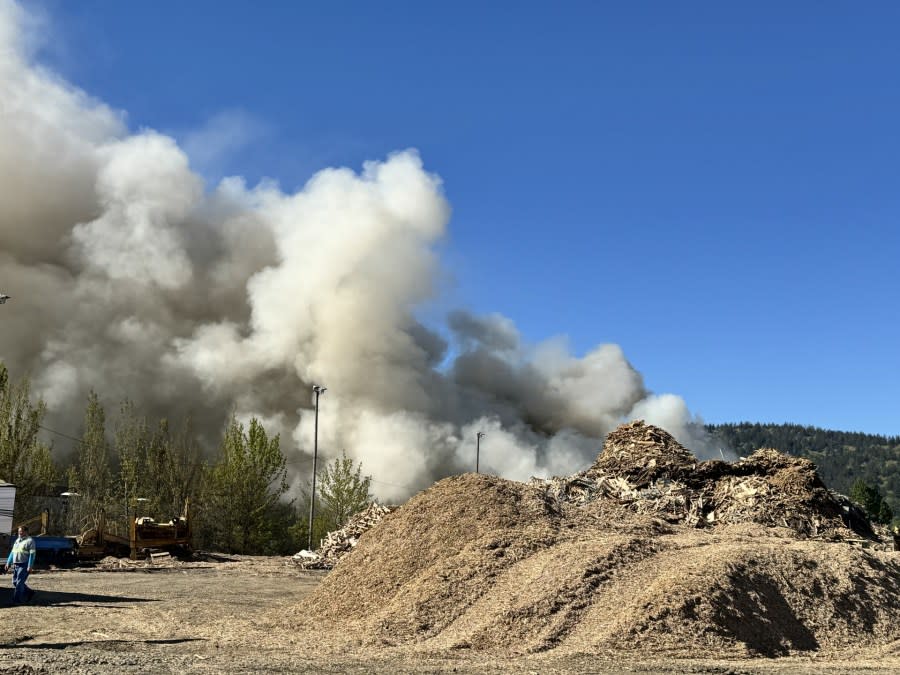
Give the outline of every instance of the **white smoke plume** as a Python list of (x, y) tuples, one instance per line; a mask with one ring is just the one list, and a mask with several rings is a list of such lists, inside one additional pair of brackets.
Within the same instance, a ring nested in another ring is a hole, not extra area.
[(452, 312), (445, 326), (427, 327), (415, 315), (434, 296), (441, 265), (435, 251), (451, 215), (438, 177), (424, 170), (419, 154), (410, 149), (364, 165), (361, 172), (325, 168), (294, 194), (267, 183), (250, 187), (234, 176), (209, 187), (191, 167), (191, 159), (171, 138), (151, 130), (129, 131), (123, 116), (36, 64), (24, 32), (25, 13), (10, 0), (0, 0), (0, 289), (14, 298), (0, 310), (0, 357), (15, 374), (28, 374), (50, 407), (52, 423), (70, 431), (78, 428), (88, 392), (96, 389), (109, 407), (128, 397), (150, 415), (191, 415), (210, 443), (215, 441), (229, 415), (261, 417), (270, 433), (283, 433), (283, 447), (300, 458), (311, 455), (313, 443), (312, 383), (329, 387), (321, 402), (319, 446), (326, 457), (345, 451), (374, 476), (379, 497), (399, 500), (441, 476), (474, 469), (475, 433), (483, 430), (481, 469), (515, 479), (579, 471), (595, 457), (607, 431), (635, 416), (664, 427), (697, 451), (705, 445), (697, 423), (679, 396), (652, 396), (617, 345), (602, 345), (578, 359), (559, 338), (537, 346), (524, 344), (512, 321), (504, 317)]

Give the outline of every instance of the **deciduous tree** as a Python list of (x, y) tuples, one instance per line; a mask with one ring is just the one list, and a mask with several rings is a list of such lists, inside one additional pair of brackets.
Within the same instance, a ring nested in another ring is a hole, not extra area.
[(38, 440), (40, 426), (46, 412), (46, 406), (43, 400), (32, 401), (29, 380), (25, 378), (11, 383), (7, 367), (0, 361), (0, 479), (16, 485), (17, 489), (14, 519), (20, 521), (35, 514), (29, 512), (31, 499), (54, 484), (58, 475), (51, 457), (50, 448)]
[(370, 489), (371, 485), (371, 476), (363, 476), (361, 463), (356, 463), (342, 451), (342, 456), (325, 465), (321, 474), (321, 490), (320, 494), (323, 505), (323, 516), (329, 531), (342, 527), (351, 517), (368, 506), (371, 501)]
[(100, 514), (110, 506), (115, 492), (111, 464), (111, 448), (106, 436), (106, 414), (95, 391), (91, 391), (88, 398), (81, 440), (77, 447), (73, 465), (69, 471), (69, 487), (81, 496), (72, 504), (83, 519), (82, 527), (97, 527), (100, 519)]
[(275, 528), (284, 529), (286, 525), (283, 518), (273, 518), (279, 510), (279, 499), (288, 489), (286, 477), (286, 461), (280, 450), (280, 436), (269, 438), (260, 422), (253, 418), (246, 432), (243, 425), (232, 418), (225, 432), (219, 461), (212, 470), (207, 501), (209, 526), (216, 532), (219, 546), (241, 553), (263, 553), (271, 550), (270, 541), (276, 538)]

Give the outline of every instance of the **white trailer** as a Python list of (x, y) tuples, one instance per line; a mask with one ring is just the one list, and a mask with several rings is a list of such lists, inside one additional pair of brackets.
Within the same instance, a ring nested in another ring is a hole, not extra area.
[(9, 537), (12, 533), (16, 486), (12, 484), (0, 481), (0, 536), (4, 536)]

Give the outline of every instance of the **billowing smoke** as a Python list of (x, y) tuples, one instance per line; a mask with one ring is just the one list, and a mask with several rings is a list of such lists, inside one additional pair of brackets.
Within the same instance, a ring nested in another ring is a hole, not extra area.
[(151, 130), (129, 132), (123, 116), (34, 63), (25, 37), (22, 8), (7, 0), (0, 0), (0, 289), (14, 297), (0, 312), (0, 356), (15, 374), (28, 374), (51, 409), (51, 423), (70, 432), (79, 427), (87, 392), (94, 388), (110, 406), (128, 397), (149, 415), (189, 415), (212, 443), (230, 414), (261, 417), (270, 433), (282, 433), (283, 447), (300, 459), (313, 452), (312, 383), (329, 387), (321, 402), (319, 445), (326, 457), (344, 450), (374, 476), (380, 497), (396, 500), (440, 477), (474, 468), (475, 432), (484, 431), (482, 469), (516, 479), (578, 471), (594, 458), (607, 431), (635, 416), (663, 426), (696, 450), (704, 445), (697, 426), (680, 397), (651, 395), (617, 345), (602, 345), (578, 359), (559, 338), (537, 346), (525, 344), (509, 318), (454, 311), (443, 326), (425, 326), (415, 317), (434, 296), (440, 263), (435, 252), (451, 215), (438, 177), (425, 171), (418, 153), (410, 149), (364, 165), (361, 171), (323, 169), (295, 194), (268, 183), (250, 187), (234, 176), (208, 187), (174, 139)]

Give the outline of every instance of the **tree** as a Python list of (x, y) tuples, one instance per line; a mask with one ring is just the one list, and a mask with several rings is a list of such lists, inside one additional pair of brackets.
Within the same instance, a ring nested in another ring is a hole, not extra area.
[(889, 524), (892, 522), (894, 515), (893, 511), (887, 501), (882, 501), (879, 510), (878, 514), (877, 521), (882, 524)]
[(14, 520), (23, 520), (35, 514), (30, 512), (32, 498), (44, 492), (56, 482), (57, 472), (51, 457), (50, 448), (38, 440), (38, 435), (46, 410), (44, 400), (32, 401), (29, 382), (26, 377), (15, 383), (10, 382), (7, 367), (0, 361), (0, 479), (16, 485), (17, 489)]
[(99, 523), (101, 513), (109, 507), (114, 493), (113, 476), (111, 465), (111, 449), (106, 437), (106, 421), (105, 412), (96, 393), (91, 390), (85, 413), (82, 437), (77, 450), (73, 465), (69, 471), (69, 487), (81, 495), (77, 502), (79, 514), (87, 521), (81, 524), (96, 528)]
[(144, 416), (139, 415), (131, 401), (125, 401), (122, 405), (116, 428), (115, 448), (119, 463), (118, 497), (129, 501), (128, 509), (133, 509), (135, 497), (141, 499), (142, 515), (151, 515), (155, 517), (172, 517), (180, 514), (188, 497), (197, 493), (206, 466), (201, 461), (201, 452), (188, 419), (179, 434), (172, 436), (167, 418), (162, 418), (153, 429)]
[(306, 489), (301, 489), (293, 525), (288, 529), (295, 551), (305, 549), (310, 539), (313, 543), (313, 547), (323, 539), (328, 532), (335, 529), (330, 518), (325, 512), (321, 498), (321, 491), (317, 489), (315, 512), (311, 538), (308, 536), (309, 528), (310, 497), (311, 493), (310, 484), (307, 483)]
[(148, 485), (150, 477), (147, 467), (147, 459), (151, 438), (146, 419), (138, 415), (133, 403), (127, 400), (121, 404), (119, 418), (116, 422), (114, 448), (119, 466), (119, 475), (115, 490), (117, 502), (122, 505), (122, 513), (126, 526), (130, 526), (130, 518), (139, 514), (134, 511), (135, 498), (148, 499)]
[(368, 506), (371, 501), (370, 489), (371, 485), (371, 476), (362, 476), (362, 466), (346, 456), (346, 452), (342, 450), (342, 456), (335, 459), (324, 467), (321, 474), (321, 495), (324, 520), (328, 531), (340, 528), (354, 515)]
[(153, 477), (154, 483), (151, 492), (155, 500), (154, 505), (160, 512), (169, 512), (173, 515), (181, 512), (187, 499), (197, 496), (201, 490), (208, 468), (206, 463), (201, 460), (202, 453), (189, 417), (182, 424), (179, 430), (173, 434), (166, 419), (160, 420), (155, 434), (148, 448), (147, 467), (148, 475)]
[(850, 498), (862, 506), (874, 522), (884, 524), (889, 524), (893, 518), (893, 514), (892, 510), (876, 487), (870, 485), (862, 479), (857, 479), (852, 486), (850, 492)]
[(221, 448), (221, 460), (212, 469), (207, 502), (215, 517), (210, 523), (219, 545), (236, 552), (261, 554), (270, 551), (276, 528), (283, 529), (284, 519), (272, 517), (279, 511), (279, 499), (288, 489), (286, 477), (286, 461), (280, 450), (279, 435), (269, 439), (261, 423), (253, 417), (247, 431), (233, 416), (226, 430)]

